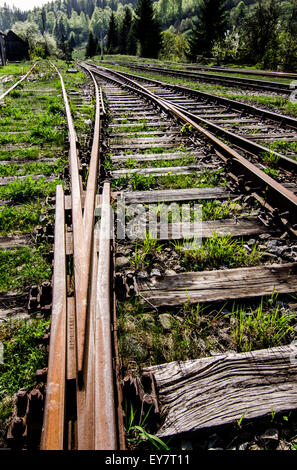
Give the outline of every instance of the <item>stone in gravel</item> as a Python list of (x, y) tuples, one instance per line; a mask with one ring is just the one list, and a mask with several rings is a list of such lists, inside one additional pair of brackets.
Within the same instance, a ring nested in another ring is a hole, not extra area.
[(272, 240), (271, 240), (267, 242), (267, 245), (270, 249), (270, 247), (274, 247), (280, 245), (281, 242), (278, 240), (274, 240), (276, 239)]
[(171, 315), (169, 314), (164, 313), (159, 315), (159, 320), (161, 324), (165, 331), (166, 330), (170, 330), (171, 326)]
[(250, 239), (247, 243), (247, 245), (252, 246), (256, 243), (256, 240), (254, 239)]
[(137, 277), (141, 279), (145, 279), (149, 277), (148, 273), (145, 271), (139, 271), (141, 272), (137, 273)]
[(130, 262), (129, 258), (125, 257), (126, 256), (122, 256), (117, 258), (116, 259), (116, 267), (119, 268), (123, 268), (129, 265), (130, 263)]
[(156, 276), (156, 277), (160, 277), (161, 275), (161, 274), (160, 270), (156, 269), (153, 269), (150, 274), (151, 277)]
[(176, 275), (176, 272), (174, 270), (170, 269), (166, 269), (165, 272), (165, 274), (166, 276), (171, 275)]
[(173, 270), (177, 273), (178, 273), (182, 271), (182, 267), (179, 265), (175, 265), (173, 268)]
[(211, 350), (209, 350), (209, 355), (212, 356), (217, 356), (221, 354), (217, 351)]
[(262, 450), (260, 446), (259, 446), (255, 443), (254, 443), (250, 445), (249, 450)]
[(206, 349), (206, 345), (205, 341), (201, 338), (198, 338), (197, 341), (197, 346), (201, 351), (202, 349), (202, 351)]
[(272, 237), (271, 236), (270, 234), (269, 234), (260, 234), (259, 237), (259, 239), (263, 240), (267, 240)]
[(261, 441), (266, 445), (271, 444), (271, 445), (275, 444), (276, 445), (279, 438), (278, 430), (274, 428), (268, 428), (264, 433), (259, 436)]

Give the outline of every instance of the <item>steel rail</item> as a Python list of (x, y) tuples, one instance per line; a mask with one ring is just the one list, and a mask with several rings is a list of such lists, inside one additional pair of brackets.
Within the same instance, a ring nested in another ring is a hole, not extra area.
[(36, 66), (37, 66), (38, 62), (38, 60), (23, 77), (14, 84), (7, 90), (2, 94), (0, 96), (0, 103), (2, 99), (14, 89), (22, 83), (33, 71)]
[[(96, 100), (95, 122), (88, 179), (83, 212), (78, 169), (78, 155), (76, 143), (76, 135), (63, 78), (56, 67), (52, 64), (60, 77), (67, 119), (70, 149), (71, 200), (72, 208), (73, 246), (75, 297), (67, 297), (66, 282), (66, 254), (64, 193), (58, 188), (57, 193), (57, 201), (55, 243), (54, 292), (47, 397), (41, 446), (43, 450), (58, 450), (76, 448), (80, 450), (115, 450), (119, 447), (124, 448), (123, 430), (121, 422), (122, 415), (116, 405), (115, 393), (119, 391), (113, 367), (114, 355), (116, 351), (112, 329), (115, 311), (111, 299), (111, 239), (112, 221), (110, 209), (110, 184), (104, 184), (102, 200), (101, 227), (94, 225), (100, 136), (100, 112), (103, 102), (103, 96), (92, 72), (88, 71), (94, 83)], [(69, 358), (69, 342), (72, 338), (76, 341), (78, 361), (81, 357), (81, 369), (75, 358)], [(69, 313), (71, 309), (76, 311), (76, 334), (69, 333)], [(82, 311), (79, 307), (78, 299), (85, 299), (85, 316), (80, 323)], [(74, 380), (75, 387), (68, 390), (68, 385)], [(69, 414), (68, 407), (74, 407)], [(65, 268), (61, 274), (62, 264)], [(75, 234), (78, 229), (79, 237)], [(98, 242), (100, 251), (98, 256)]]
[(84, 349), (85, 343), (84, 343), (86, 323), (87, 295), (88, 287), (88, 268), (85, 241), (85, 233), (83, 220), (82, 207), (81, 180), (80, 181), (78, 158), (77, 139), (66, 90), (63, 78), (56, 66), (52, 64), (56, 71), (60, 79), (65, 107), (68, 129), (70, 149), (69, 152), (72, 210), (74, 265), (75, 295), (76, 316), (77, 336), (77, 350), (78, 372), (81, 373), (83, 368)]
[[(145, 81), (171, 89), (192, 95), (192, 96), (202, 98), (203, 100), (215, 102), (213, 103), (217, 104), (221, 104), (223, 105), (239, 111), (244, 111), (252, 114), (257, 115), (262, 118), (266, 118), (270, 120), (275, 121), (278, 123), (284, 124), (297, 130), (297, 120), (296, 118), (267, 110), (245, 103), (240, 102), (235, 100), (217, 95), (213, 95), (199, 90), (192, 89), (182, 85), (172, 84), (149, 78), (147, 78), (139, 75), (138, 79)], [(131, 74), (127, 72), (119, 72), (124, 76), (135, 78), (135, 75)]]
[(93, 231), (92, 228), (94, 224), (95, 201), (97, 186), (97, 177), (99, 161), (99, 148), (100, 126), (101, 125), (100, 118), (100, 94), (98, 85), (92, 72), (87, 69), (90, 75), (94, 85), (95, 91), (96, 108), (95, 111), (95, 121), (91, 154), (89, 170), (84, 207), (83, 220), (85, 236), (85, 246), (87, 261), (87, 272), (90, 272), (90, 263)]
[[(276, 157), (283, 168), (293, 171), (297, 171), (297, 161), (257, 143), (246, 138), (238, 135), (206, 119), (199, 116), (199, 114), (193, 114), (186, 110), (181, 106), (174, 104), (173, 106), (178, 109), (191, 119), (196, 120), (217, 134), (222, 136), (228, 139), (238, 147), (253, 154), (258, 156), (264, 153), (268, 153)], [(168, 101), (160, 97), (135, 81), (136, 77), (131, 74), (114, 71), (111, 72), (125, 80), (127, 78), (132, 82), (134, 86), (138, 86), (142, 90), (163, 101), (169, 103)], [(297, 130), (297, 119), (292, 118), (296, 127)], [(167, 85), (161, 82), (157, 82), (162, 86)], [(154, 80), (149, 79), (149, 81), (155, 82)], [(109, 71), (109, 69), (105, 69), (103, 70)], [(275, 116), (281, 116), (280, 114)]]
[[(288, 217), (292, 224), (295, 224), (297, 213), (297, 196), (272, 178), (259, 169), (236, 151), (224, 143), (213, 134), (204, 128), (200, 126), (177, 108), (165, 100), (158, 97), (144, 87), (126, 77), (121, 77), (130, 82), (130, 86), (126, 85), (130, 90), (139, 92), (143, 97), (150, 98), (160, 107), (172, 113), (184, 122), (190, 125), (214, 144), (215, 147), (226, 157), (231, 160), (233, 164), (237, 167), (239, 174), (245, 173), (257, 186), (259, 185), (266, 194), (266, 196), (275, 206), (286, 212), (290, 211)], [(119, 80), (110, 77), (108, 78), (124, 86)], [(118, 72), (115, 72), (116, 77), (120, 75)], [(95, 72), (100, 75), (99, 71)]]
[(95, 450), (117, 450), (117, 440), (115, 406), (114, 395), (111, 391), (114, 390), (112, 345), (111, 317), (111, 302), (110, 279), (111, 272), (110, 268), (111, 264), (111, 233), (112, 227), (110, 197), (110, 183), (105, 183), (103, 189), (101, 212), (98, 267), (97, 282), (96, 314), (95, 323), (95, 343), (96, 347), (95, 364), (95, 436), (94, 443)]
[(233, 74), (254, 75), (281, 78), (289, 79), (293, 80), (297, 79), (297, 73), (273, 71), (261, 70), (249, 69), (235, 68), (215, 66), (192, 65), (186, 64), (180, 64), (187, 69), (192, 70), (198, 70), (215, 71), (229, 73)]
[[(237, 68), (218, 66), (211, 66), (194, 64), (176, 63), (165, 61), (165, 65), (168, 65), (176, 68), (181, 67), (190, 70), (194, 70), (219, 71), (229, 73), (241, 74), (246, 75), (255, 75), (273, 77), (279, 78), (292, 79), (292, 80), (297, 79), (297, 73), (274, 71), (250, 69)], [(130, 61), (134, 65), (139, 65), (139, 62), (135, 61)], [(104, 63), (109, 63), (114, 64), (114, 61), (109, 61), (105, 60)], [(152, 63), (153, 66), (157, 66), (160, 64)]]
[(64, 447), (65, 429), (65, 408), (66, 390), (65, 386), (66, 376), (66, 312), (67, 308), (66, 297), (66, 257), (64, 192), (62, 186), (58, 185), (56, 189), (55, 239), (54, 256), (53, 287), (53, 294), (51, 324), (49, 355), (47, 381), (47, 385), (43, 424), (41, 438), (41, 450), (62, 450)]
[(290, 94), (292, 93), (292, 89), (289, 84), (280, 82), (271, 82), (264, 80), (246, 78), (232, 77), (228, 77), (223, 75), (219, 75), (200, 72), (190, 72), (174, 69), (165, 69), (158, 67), (154, 67), (138, 65), (130, 65), (126, 63), (122, 63), (121, 66), (128, 66), (133, 69), (149, 72), (148, 71), (161, 74), (168, 75), (178, 76), (183, 78), (199, 80), (200, 79), (206, 80), (209, 82), (213, 82), (228, 85), (232, 87), (240, 87), (244, 86), (250, 88), (266, 91), (271, 91), (281, 93)]

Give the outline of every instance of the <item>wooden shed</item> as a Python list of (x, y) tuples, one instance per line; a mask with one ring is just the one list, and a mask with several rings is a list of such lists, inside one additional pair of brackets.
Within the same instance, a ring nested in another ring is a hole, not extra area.
[(11, 62), (18, 61), (29, 58), (28, 45), (25, 41), (24, 41), (12, 31), (10, 31), (5, 35), (5, 39), (6, 55), (7, 61)]

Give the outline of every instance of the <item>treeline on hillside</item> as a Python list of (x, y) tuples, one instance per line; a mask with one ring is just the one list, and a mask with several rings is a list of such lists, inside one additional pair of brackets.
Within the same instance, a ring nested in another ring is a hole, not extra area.
[(44, 56), (62, 51), (63, 55), (70, 55), (70, 51), (77, 47), (84, 45), (88, 57), (104, 52), (137, 55), (145, 57), (158, 57), (165, 60), (194, 61), (212, 57), (219, 63), (249, 64), (269, 68), (284, 70), (297, 70), (297, 0), (125, 0), (56, 0), (26, 13), (10, 8), (6, 5), (0, 9), (0, 29), (4, 30), (11, 27), (18, 34), (29, 42), (30, 50)]
[[(184, 0), (175, 0), (173, 5), (172, 0), (160, 0), (154, 4), (154, 19), (155, 23), (152, 27), (151, 13), (146, 11), (142, 13), (143, 5), (151, 3), (150, 0), (138, 0), (131, 25), (132, 36), (137, 44), (137, 54), (146, 57), (158, 57), (165, 60), (196, 61), (205, 58), (215, 58), (218, 64), (227, 63), (257, 65), (261, 67), (290, 71), (297, 71), (297, 0), (259, 0), (255, 3), (244, 0), (238, 1), (236, 7), (229, 8), (235, 3), (227, 0), (199, 0), (199, 4), (195, 11), (196, 15), (190, 20), (188, 30), (183, 32), (183, 24), (182, 13), (185, 6)], [(123, 37), (122, 30), (123, 20), (114, 12), (111, 17), (107, 34), (107, 53), (123, 53), (122, 46)], [(160, 32), (162, 27), (160, 8), (175, 8), (175, 24)], [(143, 45), (146, 41), (151, 47), (146, 51)], [(153, 39), (150, 34), (152, 29), (154, 32)], [(191, 9), (190, 0), (188, 4)], [(131, 49), (130, 53), (135, 54)]]

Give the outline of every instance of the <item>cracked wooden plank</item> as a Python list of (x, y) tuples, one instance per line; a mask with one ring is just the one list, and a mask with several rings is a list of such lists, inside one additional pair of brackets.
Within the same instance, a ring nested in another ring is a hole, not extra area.
[(280, 265), (274, 264), (265, 266), (245, 268), (196, 272), (190, 272), (173, 275), (169, 275), (162, 277), (153, 277), (149, 279), (137, 279), (136, 283), (137, 291), (142, 295), (141, 302), (147, 301), (157, 307), (179, 305), (188, 302), (194, 303), (199, 302), (225, 301), (235, 299), (249, 298), (270, 295), (274, 292), (281, 293), (292, 293), (297, 291), (297, 263), (289, 263)]
[(158, 392), (157, 396), (163, 422), (156, 434), (160, 437), (165, 437), (235, 423), (243, 417), (247, 420), (268, 416), (273, 412), (277, 413), (297, 409), (297, 373), (296, 346), (292, 345), (243, 353), (225, 354), (193, 360), (168, 363), (144, 369), (144, 373), (152, 372)]

